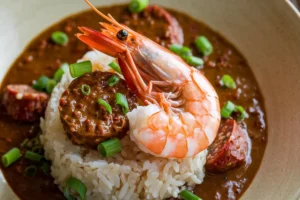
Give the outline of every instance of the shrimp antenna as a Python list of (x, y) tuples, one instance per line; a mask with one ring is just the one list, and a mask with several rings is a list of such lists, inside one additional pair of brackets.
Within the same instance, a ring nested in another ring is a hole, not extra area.
[(84, 0), (94, 11), (106, 20), (111, 23), (121, 28), (125, 29), (125, 27), (118, 23), (110, 14), (107, 16), (97, 9), (93, 4), (88, 1), (90, 0)]

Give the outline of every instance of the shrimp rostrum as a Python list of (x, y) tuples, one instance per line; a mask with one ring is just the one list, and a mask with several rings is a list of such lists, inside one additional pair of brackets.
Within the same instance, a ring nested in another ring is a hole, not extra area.
[(79, 39), (93, 48), (114, 57), (117, 57), (123, 74), (128, 86), (145, 104), (145, 106), (140, 106), (131, 112), (127, 114), (130, 125), (130, 137), (139, 147), (143, 151), (160, 157), (173, 158), (181, 158), (192, 157), (204, 150), (212, 143), (216, 136), (220, 122), (220, 109), (218, 95), (212, 86), (202, 73), (196, 69), (187, 65), (182, 59), (168, 50), (125, 26), (118, 23), (112, 16), (103, 14), (85, 0), (94, 10), (112, 24), (104, 23), (100, 23), (103, 27), (100, 32), (84, 27), (78, 28), (83, 32), (76, 35)]

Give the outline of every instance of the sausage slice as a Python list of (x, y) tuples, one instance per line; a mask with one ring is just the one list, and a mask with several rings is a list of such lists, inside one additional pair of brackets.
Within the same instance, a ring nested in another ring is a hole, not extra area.
[(183, 44), (184, 40), (183, 30), (182, 29), (175, 17), (174, 17), (167, 11), (163, 8), (159, 6), (155, 5), (150, 5), (142, 12), (138, 14), (134, 13), (126, 14), (122, 15), (121, 22), (122, 23), (128, 26), (132, 29), (146, 36), (161, 45), (167, 47), (171, 44)]
[(218, 172), (222, 172), (227, 171), (235, 167), (245, 161), (248, 154), (249, 148), (248, 137), (246, 132), (239, 126), (235, 120), (229, 118), (219, 129), (218, 134), (214, 142), (209, 148), (209, 152), (207, 158), (206, 169), (210, 171)]
[(37, 121), (43, 116), (48, 103), (49, 97), (46, 93), (40, 92), (27, 85), (8, 85), (5, 90), (3, 97), (2, 102), (7, 112), (13, 119), (26, 122), (32, 122)]

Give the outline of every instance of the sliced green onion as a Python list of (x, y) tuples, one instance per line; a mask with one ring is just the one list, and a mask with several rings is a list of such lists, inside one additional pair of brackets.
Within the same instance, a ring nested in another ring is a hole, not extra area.
[(118, 138), (114, 138), (103, 142), (98, 145), (98, 150), (100, 154), (104, 157), (108, 157), (120, 152), (121, 152), (121, 144), (119, 139)]
[(8, 167), (9, 166), (16, 161), (21, 158), (21, 154), (19, 149), (18, 148), (14, 148), (12, 149), (2, 156), (2, 163), (4, 167)]
[(73, 197), (72, 197), (69, 192), (71, 192), (68, 190), (72, 189), (73, 190), (80, 195), (80, 199), (83, 200), (87, 199), (86, 198), (87, 189), (84, 183), (78, 179), (73, 177), (71, 177), (67, 180), (66, 184), (66, 188), (64, 190), (64, 194), (67, 199), (77, 199)]
[(198, 38), (197, 36), (195, 43), (198, 50), (205, 56), (209, 56), (213, 51), (213, 47), (209, 41), (205, 36), (199, 36)]
[(23, 148), (27, 147), (27, 145), (29, 141), (29, 139), (27, 137), (21, 144), (20, 146)]
[(119, 76), (115, 75), (111, 76), (108, 80), (108, 84), (110, 88), (111, 87), (118, 83), (120, 79)]
[(133, 13), (138, 13), (144, 10), (149, 4), (149, 0), (132, 0), (130, 4), (129, 5), (129, 10)]
[(244, 108), (241, 106), (236, 106), (235, 108), (235, 112), (239, 112), (240, 113), (239, 120), (242, 120), (246, 118), (247, 116), (248, 118), (248, 115)]
[(49, 174), (50, 170), (50, 165), (48, 163), (44, 162), (43, 163), (40, 168), (43, 172), (43, 173), (48, 174)]
[(171, 44), (169, 48), (170, 50), (170, 51), (174, 52), (176, 54), (180, 54), (181, 50), (182, 50), (183, 46), (178, 44), (172, 44), (172, 46)]
[(33, 165), (30, 166), (25, 169), (25, 176), (32, 177), (36, 175), (37, 171), (37, 167)]
[(64, 45), (68, 43), (69, 39), (66, 33), (59, 31), (55, 31), (57, 32), (53, 32), (51, 36), (52, 41), (59, 45)]
[(32, 152), (39, 154), (42, 154), (43, 152), (43, 147), (41, 146), (36, 146), (32, 148)]
[(97, 101), (99, 105), (103, 106), (111, 115), (112, 113), (112, 109), (109, 103), (108, 103), (104, 100), (99, 98)]
[(62, 77), (67, 70), (69, 66), (67, 63), (63, 63), (65, 64), (62, 64), (60, 68), (56, 71), (53, 78), (56, 82), (60, 82)]
[(113, 61), (113, 63), (112, 61), (109, 65), (112, 69), (121, 74), (122, 74), (120, 67), (118, 64), (119, 63), (117, 63)]
[(81, 92), (85, 95), (88, 96), (90, 94), (91, 90), (90, 86), (85, 84), (82, 84), (81, 88)]
[(48, 80), (46, 88), (47, 93), (51, 94), (53, 90), (57, 83), (55, 80), (49, 79), (51, 80)]
[(184, 45), (180, 51), (179, 55), (183, 58), (187, 57), (188, 56), (192, 56), (192, 50), (189, 48), (185, 46)]
[(41, 76), (38, 80), (33, 83), (33, 88), (39, 91), (44, 91), (46, 89), (48, 81), (49, 81), (49, 78), (46, 76)]
[(231, 76), (227, 75), (223, 75), (220, 81), (221, 85), (223, 85), (228, 88), (231, 89), (236, 89), (236, 84), (234, 80), (233, 80)]
[(116, 104), (121, 106), (122, 108), (123, 113), (126, 114), (128, 111), (129, 113), (129, 108), (126, 96), (120, 93), (116, 93)]
[(235, 109), (235, 104), (234, 104), (230, 101), (228, 101), (223, 107), (221, 110), (221, 115), (222, 117), (227, 119), (228, 118), (230, 117), (232, 113)]
[(188, 56), (184, 58), (189, 65), (194, 66), (203, 66), (204, 63), (202, 59), (198, 57), (192, 56)]
[(31, 151), (26, 151), (25, 154), (25, 158), (29, 160), (40, 162), (44, 157), (41, 155)]
[(191, 192), (187, 190), (184, 190), (180, 192), (179, 195), (185, 200), (202, 200), (202, 199)]
[(92, 65), (91, 61), (83, 61), (83, 62), (71, 64), (69, 67), (71, 76), (73, 77), (71, 78), (76, 78), (81, 76), (87, 73), (91, 73), (92, 71)]

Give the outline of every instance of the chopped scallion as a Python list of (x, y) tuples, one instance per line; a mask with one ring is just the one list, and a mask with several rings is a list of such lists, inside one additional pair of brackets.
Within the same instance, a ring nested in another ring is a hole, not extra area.
[(77, 199), (70, 195), (70, 189), (74, 190), (75, 192), (79, 194), (81, 200), (85, 200), (86, 198), (87, 189), (84, 183), (78, 179), (73, 177), (70, 177), (66, 182), (66, 188), (64, 189), (64, 193), (65, 197), (69, 200), (72, 199), (70, 200)]
[(171, 52), (172, 51), (174, 53), (179, 55), (183, 47), (182, 45), (176, 44), (172, 44), (172, 46), (171, 44), (169, 48)]
[(98, 150), (100, 154), (104, 157), (108, 157), (120, 152), (121, 152), (121, 144), (119, 139), (118, 138), (114, 138), (100, 143), (98, 146)]
[(239, 120), (242, 120), (248, 117), (248, 115), (244, 108), (241, 106), (236, 106), (235, 108), (235, 112), (239, 112), (240, 113)]
[(235, 103), (234, 105), (231, 101), (227, 101), (226, 103), (221, 110), (221, 115), (222, 117), (227, 119), (228, 118), (230, 117), (232, 113), (235, 109)]
[(199, 51), (205, 56), (209, 56), (213, 51), (213, 47), (209, 41), (205, 36), (199, 36), (198, 38), (197, 36), (195, 43), (198, 50)]
[(116, 93), (116, 104), (121, 106), (122, 108), (123, 113), (126, 114), (128, 111), (129, 113), (129, 109), (128, 102), (126, 96), (120, 93)]
[(115, 75), (111, 76), (108, 80), (108, 84), (110, 88), (111, 87), (118, 83), (120, 79), (119, 76)]
[(21, 144), (22, 149), (23, 148), (26, 148), (29, 141), (29, 139), (27, 137)]
[(55, 31), (57, 32), (53, 32), (51, 36), (52, 41), (56, 43), (56, 44), (63, 45), (67, 44), (69, 40), (69, 39), (66, 33), (59, 31)]
[(26, 151), (25, 153), (25, 157), (26, 159), (34, 161), (39, 162), (44, 158), (43, 156), (32, 151)]
[(83, 61), (83, 62), (71, 64), (69, 67), (71, 76), (73, 77), (71, 78), (76, 78), (81, 76), (87, 73), (91, 73), (92, 71), (92, 65), (91, 61)]
[(49, 81), (49, 78), (46, 76), (42, 76), (36, 81), (34, 81), (33, 86), (33, 88), (39, 91), (44, 91), (46, 89), (48, 81)]
[(114, 70), (120, 74), (122, 74), (120, 67), (121, 66), (117, 65), (119, 64), (114, 61), (110, 63), (109, 66)]
[(180, 192), (179, 195), (185, 200), (202, 200), (202, 199), (191, 192), (187, 190), (184, 190)]
[(99, 98), (98, 100), (97, 100), (99, 105), (103, 106), (111, 115), (112, 113), (112, 109), (109, 103), (108, 103), (104, 100)]
[(4, 167), (8, 167), (9, 166), (16, 161), (21, 158), (21, 154), (19, 149), (18, 148), (14, 148), (12, 149), (2, 156), (2, 163)]
[(85, 95), (88, 96), (90, 94), (91, 90), (90, 86), (85, 84), (82, 84), (81, 88), (81, 92)]
[(184, 58), (189, 65), (197, 67), (199, 66), (203, 66), (204, 63), (202, 59), (198, 57), (192, 56), (188, 56)]
[(138, 13), (144, 10), (149, 4), (149, 0), (132, 0), (130, 4), (129, 5), (129, 10), (133, 13)]
[(189, 57), (187, 56), (192, 56), (192, 50), (189, 48), (185, 46), (183, 46), (180, 51), (179, 54), (182, 58)]
[(37, 171), (37, 167), (33, 165), (30, 166), (25, 169), (25, 176), (32, 177), (36, 175)]
[(40, 168), (45, 174), (49, 174), (50, 170), (50, 165), (48, 163), (44, 162), (43, 163)]
[(62, 64), (60, 68), (56, 71), (53, 78), (56, 82), (60, 82), (63, 75), (67, 70), (67, 68), (70, 66), (66, 63)]
[(232, 77), (226, 74), (227, 75), (223, 75), (220, 81), (220, 84), (225, 86), (226, 87), (230, 89), (236, 89), (236, 84), (234, 80), (233, 81)]
[(43, 152), (43, 147), (41, 146), (36, 146), (32, 148), (32, 152), (39, 154), (42, 154)]
[(57, 83), (55, 80), (49, 79), (51, 80), (48, 80), (46, 88), (47, 93), (51, 94), (53, 90)]

